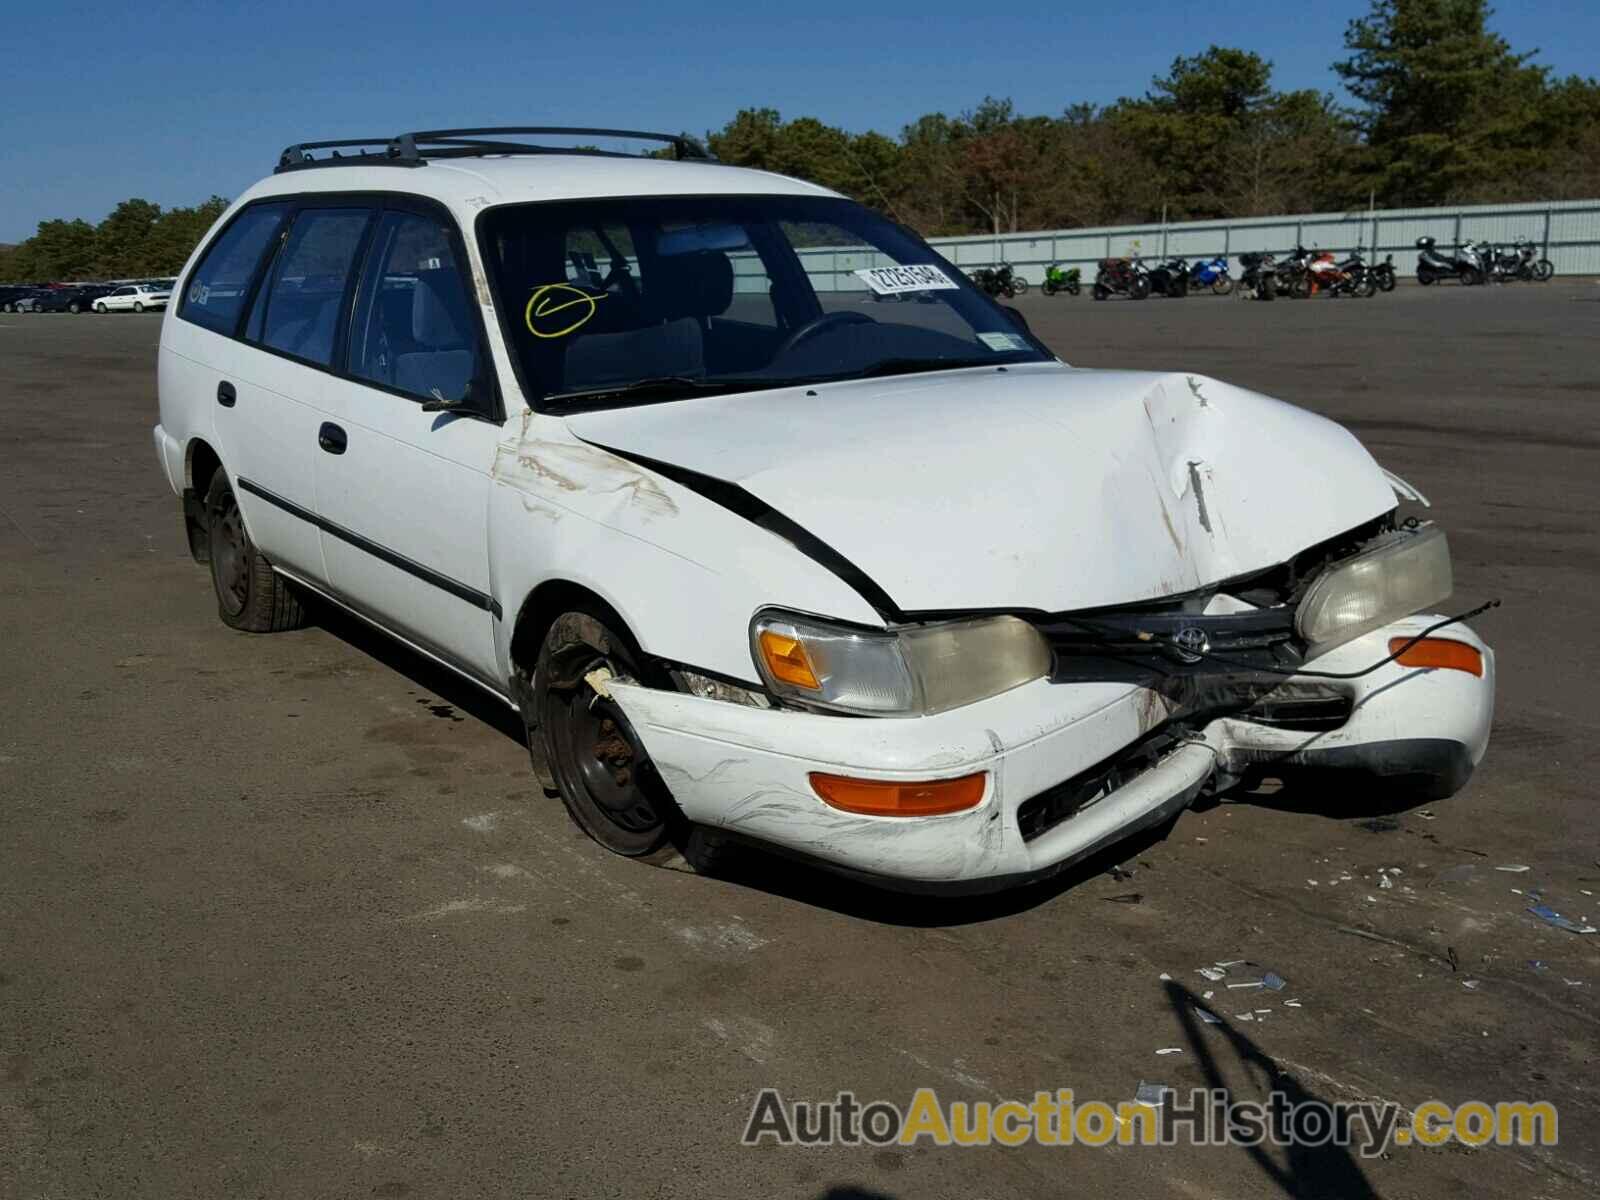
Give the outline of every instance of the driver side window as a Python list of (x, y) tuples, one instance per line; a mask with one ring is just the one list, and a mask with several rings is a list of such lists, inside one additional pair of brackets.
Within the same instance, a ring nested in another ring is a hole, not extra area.
[(477, 374), (479, 352), (471, 301), (446, 227), (435, 218), (404, 212), (388, 212), (379, 226), (359, 289), (348, 354), (348, 373), (422, 400), (461, 401)]

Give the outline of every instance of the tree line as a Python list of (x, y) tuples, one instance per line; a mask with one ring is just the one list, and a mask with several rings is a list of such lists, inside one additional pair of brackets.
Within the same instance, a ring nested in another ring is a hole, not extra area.
[[(808, 178), (877, 208), (928, 236), (1358, 209), (1373, 201), (1384, 208), (1600, 197), (1600, 80), (1575, 76), (1559, 79), (1490, 29), (1487, 0), (1372, 0), (1370, 12), (1348, 24), (1343, 57), (1332, 64), (1351, 102), (1314, 90), (1279, 91), (1272, 86), (1272, 64), (1249, 50), (1216, 46), (1177, 59), (1142, 95), (1105, 105), (1071, 104), (1057, 116), (1021, 116), (1010, 100), (991, 98), (956, 116), (930, 113), (903, 127), (897, 139), (878, 132), (854, 134), (806, 116), (785, 120), (775, 108), (747, 108), (706, 138), (721, 161)], [(139, 198), (125, 201), (96, 227), (81, 220), (45, 220), (22, 245), (0, 249), (0, 281), (173, 275), (227, 203), (216, 196), (196, 207), (166, 210)]]

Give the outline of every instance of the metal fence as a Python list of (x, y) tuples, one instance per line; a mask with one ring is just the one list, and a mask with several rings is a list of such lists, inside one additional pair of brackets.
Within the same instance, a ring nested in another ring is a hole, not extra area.
[(1505, 245), (1531, 239), (1551, 261), (1558, 275), (1600, 275), (1600, 200), (1488, 206), (1402, 209), (1276, 216), (1228, 220), (1074, 229), (929, 239), (944, 256), (965, 269), (1007, 261), (1034, 285), (1042, 282), (1047, 265), (1078, 266), (1088, 279), (1099, 259), (1137, 254), (1145, 258), (1233, 256), (1250, 251), (1266, 251), (1280, 255), (1299, 245), (1343, 252), (1359, 248), (1370, 259), (1392, 253), (1402, 278), (1414, 274), (1416, 238), (1431, 235), (1442, 248), (1479, 240)]

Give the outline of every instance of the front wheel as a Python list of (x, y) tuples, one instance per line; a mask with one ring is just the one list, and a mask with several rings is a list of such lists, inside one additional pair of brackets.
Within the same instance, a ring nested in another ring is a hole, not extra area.
[(1430, 286), (1436, 281), (1436, 276), (1432, 270), (1424, 266), (1417, 267), (1417, 279), (1419, 284), (1423, 286)]
[(1041, 285), (1041, 291), (1044, 296), (1054, 296), (1058, 289), (1056, 284), (1053, 280), (1046, 279)]
[(94, 310), (97, 314), (104, 314), (108, 312), (106, 305), (103, 303), (97, 303), (93, 306)]
[(1466, 286), (1480, 286), (1484, 284), (1485, 278), (1484, 273), (1475, 268), (1467, 268), (1461, 272), (1461, 282)]
[(1396, 281), (1393, 272), (1389, 271), (1384, 271), (1379, 273), (1377, 282), (1380, 290), (1386, 293), (1393, 291), (1396, 285)]
[(1013, 278), (1011, 285), (1013, 290), (1013, 295), (1023, 295), (1027, 294), (1030, 285), (1025, 278), (1018, 276)]
[(1072, 281), (1065, 285), (1065, 289), (1070, 296), (1077, 296), (1080, 292), (1080, 284), (1076, 281)]
[(251, 541), (230, 483), (221, 469), (213, 476), (205, 501), (210, 566), (221, 620), (229, 627), (250, 632), (273, 632), (297, 628), (305, 622), (302, 602), (286, 580), (277, 574)]
[(571, 611), (558, 617), (545, 637), (534, 678), (533, 706), (548, 763), (563, 802), (574, 822), (599, 844), (621, 856), (642, 857), (665, 845), (676, 813), (670, 794), (620, 706), (605, 693), (603, 670), (614, 678), (642, 679), (642, 657), (628, 637), (597, 612)]
[(1105, 301), (1110, 295), (1110, 289), (1102, 282), (1097, 280), (1092, 286), (1092, 298), (1097, 301)]
[(1228, 274), (1223, 273), (1212, 282), (1211, 287), (1213, 294), (1223, 296), (1230, 294), (1234, 289), (1234, 282)]
[(1534, 277), (1539, 282), (1547, 282), (1556, 274), (1552, 263), (1546, 259), (1540, 259), (1534, 267)]
[(1144, 275), (1140, 275), (1135, 277), (1129, 287), (1129, 295), (1136, 300), (1143, 300), (1149, 296), (1151, 289), (1151, 283), (1149, 277)]

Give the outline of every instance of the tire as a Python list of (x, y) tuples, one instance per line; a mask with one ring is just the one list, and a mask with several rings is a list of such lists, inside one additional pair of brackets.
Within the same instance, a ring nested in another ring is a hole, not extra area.
[(1395, 274), (1391, 271), (1386, 270), (1378, 273), (1377, 280), (1379, 289), (1385, 293), (1392, 292), (1396, 285)]
[(1378, 282), (1375, 276), (1369, 274), (1362, 277), (1355, 289), (1355, 294), (1363, 298), (1372, 298), (1378, 290)]
[(273, 571), (270, 563), (251, 543), (231, 486), (224, 472), (219, 469), (213, 476), (205, 501), (210, 566), (221, 621), (233, 629), (261, 633), (299, 628), (305, 622), (303, 603), (287, 581)]
[(562, 614), (553, 623), (540, 650), (532, 690), (532, 704), (548, 765), (564, 805), (575, 823), (603, 847), (625, 857), (646, 857), (665, 846), (682, 821), (667, 789), (619, 705), (595, 690), (585, 677), (602, 666), (616, 676), (644, 679), (643, 656), (626, 633), (607, 624), (615, 619), (601, 613), (576, 609)]
[(1013, 295), (1026, 295), (1029, 289), (1029, 283), (1024, 277), (1016, 276), (1012, 280)]
[(145, 310), (142, 302), (136, 301), (133, 305), (133, 311), (136, 313), (143, 313)]
[(1556, 274), (1552, 263), (1546, 259), (1539, 259), (1534, 268), (1534, 277), (1537, 282), (1547, 282)]
[(1482, 286), (1485, 282), (1485, 278), (1482, 272), (1474, 268), (1468, 268), (1461, 273), (1461, 281), (1464, 286)]
[(1168, 292), (1169, 298), (1185, 298), (1189, 292), (1187, 276), (1176, 276), (1170, 281)]
[(1143, 300), (1149, 296), (1151, 289), (1150, 277), (1143, 275), (1139, 275), (1134, 277), (1129, 286), (1129, 295), (1136, 300)]
[(93, 306), (95, 312), (102, 315), (106, 314), (108, 310), (104, 303), (97, 303)]
[(1274, 276), (1268, 274), (1262, 276), (1258, 290), (1258, 300), (1271, 301), (1275, 298), (1276, 289)]
[(1046, 279), (1041, 285), (1041, 293), (1045, 296), (1049, 297), (1055, 295), (1057, 291), (1057, 286), (1053, 281)]
[(1214, 280), (1210, 287), (1214, 295), (1225, 296), (1233, 292), (1235, 284), (1229, 275), (1225, 273)]
[(1065, 284), (1065, 289), (1069, 295), (1076, 297), (1080, 294), (1080, 284), (1076, 281)]
[(1417, 269), (1417, 279), (1419, 284), (1423, 286), (1430, 286), (1435, 282), (1436, 277), (1431, 269), (1424, 266), (1419, 265)]
[(67, 308), (67, 312), (74, 315), (79, 314), (82, 310), (78, 302), (74, 301), (68, 304)]
[(1097, 301), (1104, 301), (1110, 296), (1110, 290), (1104, 283), (1097, 280), (1092, 286), (1092, 298)]

